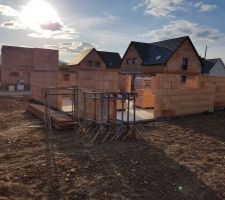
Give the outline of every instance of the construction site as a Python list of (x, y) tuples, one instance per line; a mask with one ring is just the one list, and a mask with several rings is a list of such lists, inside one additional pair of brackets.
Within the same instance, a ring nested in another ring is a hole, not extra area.
[[(94, 49), (87, 50), (78, 54), (65, 70), (60, 70), (56, 63), (58, 58), (57, 51), (47, 50), (31, 50), (36, 53), (30, 54), (29, 64), (32, 68), (27, 86), (31, 88), (30, 96), (16, 95), (7, 95), (0, 97), (0, 195), (0, 199), (177, 199), (225, 199), (225, 161), (224, 157), (225, 147), (225, 77), (205, 76), (201, 73), (202, 62), (188, 36), (169, 41), (169, 46), (165, 53), (166, 57), (162, 55), (154, 57), (153, 62), (148, 56), (147, 60), (141, 53), (144, 46), (137, 43), (131, 43), (122, 60), (117, 53), (98, 51)], [(5, 88), (12, 89), (16, 83), (16, 79), (11, 82), (3, 78)], [(8, 73), (7, 63), (3, 53), (2, 76)], [(157, 43), (165, 51), (168, 40)], [(144, 44), (154, 49), (156, 44)], [(14, 63), (14, 75), (17, 67)]]

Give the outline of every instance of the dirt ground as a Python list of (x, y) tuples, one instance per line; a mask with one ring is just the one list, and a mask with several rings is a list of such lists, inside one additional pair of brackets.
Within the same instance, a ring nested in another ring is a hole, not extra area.
[(141, 133), (139, 133), (136, 141), (116, 142), (110, 142), (92, 145), (89, 137), (68, 131), (48, 133), (44, 128), (34, 128), (34, 126), (43, 123), (25, 111), (27, 102), (19, 98), (13, 98), (1, 97), (0, 102), (0, 199), (39, 199), (84, 199), (125, 200), (129, 199), (146, 200), (207, 200), (225, 199), (225, 111), (219, 111), (212, 114), (203, 114), (173, 119), (167, 119), (137, 126)]

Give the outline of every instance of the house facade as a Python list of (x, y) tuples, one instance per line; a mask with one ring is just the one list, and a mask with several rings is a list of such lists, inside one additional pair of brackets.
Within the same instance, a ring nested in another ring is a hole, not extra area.
[(122, 73), (129, 73), (146, 75), (167, 74), (178, 74), (182, 76), (195, 75), (199, 75), (201, 72), (202, 61), (195, 48), (192, 42), (188, 36), (183, 37), (152, 43), (131, 42), (122, 60), (121, 65), (121, 69)]
[(50, 70), (54, 69), (58, 69), (58, 51), (56, 50), (45, 49), (33, 48), (29, 48), (9, 46), (2, 46), (1, 53), (2, 60), (1, 71), (1, 81), (4, 89), (8, 89), (8, 85), (14, 85), (16, 90), (19, 84), (23, 85), (25, 90), (29, 90), (30, 89), (31, 79), (31, 74), (32, 70), (37, 70), (46, 69)]
[(120, 70), (120, 66), (121, 58), (119, 54), (120, 53), (112, 52), (99, 51), (94, 48), (91, 49), (89, 49), (82, 51), (76, 55), (76, 57), (68, 64), (70, 69), (70, 70), (74, 70), (76, 71), (80, 69), (99, 70), (113, 70), (118, 71)]
[(222, 59), (220, 58), (216, 58), (214, 59), (209, 59), (203, 60), (204, 65), (203, 66), (203, 75), (219, 77), (225, 77), (225, 65)]

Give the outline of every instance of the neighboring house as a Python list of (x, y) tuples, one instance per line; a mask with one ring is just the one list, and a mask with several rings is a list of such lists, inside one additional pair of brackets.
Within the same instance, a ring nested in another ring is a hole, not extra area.
[(32, 70), (45, 70), (47, 69), (49, 71), (54, 70), (58, 70), (58, 51), (56, 50), (47, 49), (33, 48), (18, 47), (10, 46), (2, 46), (1, 52), (2, 58), (1, 76), (1, 80), (3, 84), (4, 89), (8, 89), (9, 84), (10, 85), (14, 85), (15, 86), (19, 83), (23, 84), (25, 88), (23, 89), (28, 90), (30, 89), (31, 79), (31, 74)]
[(69, 65), (71, 70), (88, 69), (94, 70), (92, 69), (101, 70), (115, 70), (119, 71), (120, 69), (121, 58), (119, 54), (120, 53), (111, 52), (99, 51), (94, 48), (90, 49), (89, 49), (79, 52), (76, 56), (68, 65)]
[(203, 64), (204, 62), (203, 69), (203, 74), (206, 75), (210, 76), (225, 77), (225, 65), (221, 58), (216, 58), (214, 59), (208, 59), (204, 60), (203, 58)]
[(195, 48), (192, 42), (188, 36), (184, 36), (186, 37), (182, 37), (161, 41), (152, 43), (148, 43), (136, 42), (132, 41), (129, 46), (122, 60), (121, 67), (122, 72), (125, 73), (149, 75), (154, 75), (159, 73), (172, 74), (180, 74), (185, 81), (187, 75), (199, 75), (201, 72), (202, 61)]

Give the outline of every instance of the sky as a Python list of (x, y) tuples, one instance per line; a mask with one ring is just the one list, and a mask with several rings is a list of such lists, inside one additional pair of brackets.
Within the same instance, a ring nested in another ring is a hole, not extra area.
[(225, 62), (225, 26), (223, 25), (225, 21), (225, 0), (206, 0), (204, 1), (194, 0), (96, 0), (0, 0), (0, 46), (6, 45), (58, 49), (61, 60), (68, 62), (80, 51), (94, 47), (99, 50), (119, 52), (122, 57), (131, 41), (152, 42), (188, 35), (192, 40), (199, 54), (204, 57), (206, 44), (208, 47), (207, 58), (214, 58), (221, 57)]

